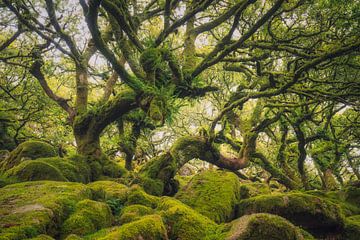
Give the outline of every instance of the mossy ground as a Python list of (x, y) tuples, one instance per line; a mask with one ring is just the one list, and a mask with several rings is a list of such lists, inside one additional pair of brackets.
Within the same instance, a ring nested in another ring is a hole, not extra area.
[[(241, 240), (264, 239), (314, 239), (305, 229), (317, 237), (356, 240), (360, 233), (360, 219), (356, 207), (357, 189), (347, 189), (335, 192), (324, 192), (316, 191), (307, 192), (269, 193), (270, 189), (266, 184), (241, 182), (233, 173), (221, 171), (208, 171), (195, 176), (177, 195), (182, 201), (172, 197), (160, 197), (147, 194), (141, 186), (137, 185), (128, 186), (118, 183), (118, 179), (98, 181), (85, 184), (72, 182), (52, 181), (34, 181), (12, 184), (0, 188), (0, 239), (38, 239), (64, 239), (68, 240), (89, 239), (151, 239), (212, 240), (237, 239)], [(56, 162), (56, 158), (49, 158)], [(183, 202), (189, 201), (188, 205)], [(240, 218), (232, 221), (236, 217)]]

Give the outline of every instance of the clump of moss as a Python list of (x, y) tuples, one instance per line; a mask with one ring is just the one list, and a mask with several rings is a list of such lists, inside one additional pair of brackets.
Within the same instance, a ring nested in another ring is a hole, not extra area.
[(235, 206), (239, 198), (239, 184), (238, 177), (232, 173), (224, 171), (207, 171), (194, 176), (190, 182), (176, 194), (176, 198), (188, 205), (200, 213), (208, 217), (218, 223), (225, 222), (233, 219), (234, 215)]
[(132, 182), (133, 184), (137, 184), (141, 186), (144, 190), (146, 193), (157, 196), (161, 196), (163, 194), (164, 188), (164, 182), (159, 179), (155, 179), (139, 175), (141, 176), (137, 176)]
[(0, 214), (1, 218), (0, 229), (0, 239), (18, 240), (34, 237), (44, 233), (53, 236), (59, 233), (58, 228), (61, 224), (74, 209), (77, 202), (86, 199), (91, 198), (91, 192), (85, 185), (78, 183), (47, 181), (35, 181), (33, 182), (26, 182), (8, 185), (0, 189)]
[(67, 240), (82, 240), (83, 238), (75, 234), (71, 234), (69, 235), (64, 239)]
[(312, 195), (301, 193), (289, 193), (287, 194), (282, 194), (262, 195), (240, 201), (237, 208), (237, 215), (240, 216), (247, 214), (258, 213), (269, 213), (279, 215), (287, 219), (294, 224), (302, 227), (315, 235), (320, 235), (324, 232), (341, 230), (343, 226), (344, 218), (339, 207), (335, 204), (325, 199)]
[(15, 177), (21, 181), (51, 180), (58, 181), (87, 182), (90, 180), (90, 170), (86, 163), (82, 161), (74, 161), (70, 158), (50, 157), (52, 158), (41, 158), (34, 160), (27, 160), (12, 168), (6, 171), (6, 175), (10, 177)]
[(345, 189), (346, 197), (346, 201), (355, 205), (360, 208), (360, 188), (355, 186), (350, 186)]
[(262, 194), (270, 194), (271, 192), (271, 191), (268, 185), (261, 183), (242, 183), (240, 186), (240, 198), (243, 199), (256, 196)]
[(345, 236), (347, 240), (355, 240), (359, 239), (360, 233), (360, 215), (356, 215), (354, 216), (353, 216), (346, 218), (344, 232), (344, 238)]
[(123, 203), (125, 203), (127, 199), (127, 195), (129, 191), (128, 187), (122, 184), (112, 181), (105, 180), (103, 181), (97, 181), (87, 184), (87, 185), (91, 190), (93, 194), (93, 198), (96, 200), (101, 200), (118, 199)]
[(130, 189), (130, 190), (127, 197), (126, 205), (138, 204), (150, 207), (151, 208), (156, 208), (158, 204), (159, 200), (159, 198), (155, 196), (150, 195), (145, 192), (144, 191), (141, 187), (137, 185), (133, 185)]
[(349, 199), (349, 195), (346, 190), (332, 191), (328, 191), (313, 190), (305, 192), (308, 194), (314, 195), (330, 201), (337, 205), (341, 208), (342, 212), (345, 216), (348, 216), (360, 214), (360, 210), (359, 206), (356, 205), (357, 201), (350, 198)]
[(140, 239), (155, 240), (167, 240), (169, 239), (167, 235), (165, 226), (160, 216), (158, 215), (148, 215), (143, 217), (136, 221), (129, 223), (125, 224), (120, 227), (104, 229), (92, 235), (85, 237), (85, 239), (96, 239), (103, 240), (107, 239), (130, 240)]
[(49, 144), (44, 142), (38, 141), (27, 141), (22, 143), (13, 150), (10, 154), (2, 163), (0, 167), (0, 170), (5, 171), (15, 166), (16, 166), (24, 160), (41, 158), (42, 157), (52, 157), (57, 156), (57, 152), (55, 148)]
[(109, 160), (107, 161), (106, 161), (103, 167), (103, 173), (106, 177), (107, 176), (114, 178), (118, 178), (123, 177), (127, 174), (128, 171), (123, 167), (119, 164), (113, 161)]
[(159, 210), (162, 217), (165, 223), (168, 228), (168, 234), (170, 239), (194, 240), (201, 239), (216, 239), (215, 235), (221, 235), (220, 227), (214, 222), (206, 216), (200, 214), (188, 206), (179, 201), (172, 198), (167, 197), (163, 197), (161, 200), (157, 210)]
[(153, 209), (143, 205), (135, 204), (134, 205), (126, 206), (126, 207), (122, 209), (120, 216), (119, 222), (121, 225), (127, 223), (137, 220), (143, 216), (145, 215), (149, 215), (154, 213), (154, 211)]
[(108, 205), (104, 203), (87, 199), (81, 201), (77, 203), (75, 212), (65, 221), (62, 227), (62, 235), (65, 236), (69, 234), (76, 234), (80, 236), (86, 235), (94, 232), (103, 228), (111, 226), (113, 218), (111, 211)]
[(289, 222), (285, 219), (279, 216), (269, 214), (261, 213), (258, 214), (246, 215), (236, 220), (231, 223), (231, 228), (226, 238), (228, 240), (247, 240), (270, 239), (291, 239), (293, 240), (314, 239), (309, 233), (303, 234), (303, 231)]
[(29, 239), (30, 240), (53, 240), (55, 239), (50, 236), (44, 234), (40, 234), (42, 235), (39, 235), (33, 238)]

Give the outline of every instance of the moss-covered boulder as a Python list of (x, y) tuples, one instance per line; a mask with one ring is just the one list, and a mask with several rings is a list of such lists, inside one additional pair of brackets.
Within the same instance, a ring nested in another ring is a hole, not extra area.
[(139, 219), (143, 216), (152, 214), (155, 212), (154, 209), (151, 208), (143, 205), (135, 204), (134, 205), (126, 206), (126, 207), (122, 209), (119, 220), (119, 222), (121, 225), (127, 223), (138, 220)]
[(167, 235), (166, 229), (161, 217), (158, 215), (148, 215), (143, 217), (136, 221), (122, 225), (121, 227), (115, 227), (101, 230), (95, 234), (87, 236), (85, 239), (110, 240), (137, 240), (141, 239), (152, 240), (167, 240), (169, 239)]
[(159, 197), (153, 196), (149, 194), (146, 193), (141, 187), (137, 185), (133, 185), (129, 190), (128, 197), (127, 195), (127, 200), (125, 204), (128, 205), (138, 204), (150, 207), (151, 208), (156, 208), (159, 202)]
[(77, 156), (66, 158), (55, 157), (47, 158), (41, 158), (34, 160), (27, 160), (22, 162), (18, 165), (6, 171), (5, 175), (9, 177), (13, 177), (21, 181), (30, 181), (45, 180), (62, 181), (81, 182), (85, 183), (90, 181), (91, 175), (91, 171), (84, 158)]
[(239, 181), (237, 176), (232, 173), (224, 171), (207, 171), (193, 177), (189, 183), (176, 194), (176, 198), (194, 209), (200, 213), (208, 217), (218, 223), (225, 222), (233, 219), (235, 211), (235, 206), (239, 198)]
[(324, 233), (338, 232), (343, 228), (344, 218), (339, 207), (339, 206), (328, 200), (312, 195), (301, 193), (290, 193), (286, 194), (278, 194), (260, 195), (256, 197), (246, 199), (240, 201), (237, 207), (237, 216), (241, 216), (256, 213), (269, 213), (281, 216), (287, 219), (295, 225), (300, 226), (316, 236), (320, 236)]
[(13, 150), (7, 158), (0, 163), (0, 169), (1, 171), (5, 171), (19, 164), (23, 161), (25, 160), (41, 158), (48, 157), (52, 157), (57, 156), (57, 152), (55, 148), (49, 144), (44, 142), (38, 141), (27, 141), (22, 143)]
[(127, 186), (116, 182), (107, 180), (102, 180), (104, 181), (97, 181), (87, 184), (87, 185), (91, 190), (93, 194), (94, 199), (96, 200), (100, 200), (119, 199), (123, 204), (126, 202), (129, 189)]
[(83, 238), (75, 234), (71, 234), (67, 236), (64, 240), (82, 240)]
[(221, 227), (219, 226), (213, 221), (207, 217), (199, 213), (188, 206), (177, 200), (172, 198), (167, 197), (163, 197), (160, 202), (157, 210), (159, 210), (162, 217), (166, 225), (168, 230), (168, 234), (170, 239), (192, 240), (209, 239), (223, 239), (222, 237), (224, 233), (221, 231)]
[(231, 222), (231, 228), (225, 239), (228, 240), (249, 240), (272, 239), (295, 240), (314, 239), (311, 235), (306, 233), (282, 217), (270, 214), (262, 213), (257, 213), (259, 214), (254, 214), (242, 216), (242, 217)]
[(61, 234), (64, 236), (71, 234), (76, 234), (80, 236), (86, 235), (97, 231), (98, 230), (111, 226), (113, 218), (110, 208), (106, 203), (94, 201), (92, 200), (86, 199), (77, 203), (75, 213), (71, 214), (69, 218), (66, 219), (62, 226)]
[(256, 196), (262, 194), (270, 194), (271, 192), (270, 188), (267, 184), (261, 183), (255, 183), (249, 182), (251, 183), (241, 183), (240, 186), (240, 198), (243, 199), (244, 199)]
[(54, 240), (54, 238), (50, 236), (44, 234), (40, 234), (42, 235), (39, 235), (33, 238), (29, 239), (30, 240)]
[(354, 216), (353, 216), (346, 218), (345, 223), (346, 223), (345, 225), (344, 234), (343, 232), (344, 239), (351, 240), (358, 240), (360, 236), (360, 215), (356, 215)]
[(54, 236), (59, 233), (59, 227), (74, 209), (77, 202), (86, 199), (91, 198), (91, 192), (85, 185), (78, 183), (47, 181), (35, 181), (33, 182), (26, 182), (8, 185), (0, 189), (0, 239), (17, 240), (31, 238), (43, 234)]
[(126, 176), (128, 173), (128, 171), (122, 166), (118, 163), (114, 161), (110, 160), (107, 160), (103, 165), (103, 174), (106, 176), (113, 178), (118, 178)]

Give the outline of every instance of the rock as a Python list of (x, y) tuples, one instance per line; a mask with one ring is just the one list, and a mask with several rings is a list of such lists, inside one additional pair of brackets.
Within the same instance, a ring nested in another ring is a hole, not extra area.
[(17, 240), (35, 237), (41, 234), (45, 234), (53, 236), (59, 233), (59, 227), (62, 223), (71, 213), (75, 207), (76, 203), (84, 199), (91, 198), (91, 192), (85, 185), (78, 183), (47, 181), (36, 181), (32, 182), (26, 182), (8, 185), (0, 189), (0, 239)]
[(319, 236), (326, 232), (338, 232), (343, 228), (344, 218), (337, 204), (335, 204), (326, 199), (311, 195), (302, 193), (289, 193), (285, 194), (274, 194), (262, 195), (240, 201), (237, 207), (237, 216), (241, 216), (256, 213), (269, 213), (281, 216), (285, 218), (294, 224), (307, 230), (315, 236)]
[(236, 203), (239, 199), (239, 181), (237, 176), (232, 173), (224, 171), (206, 171), (194, 176), (189, 183), (176, 194), (176, 198), (194, 209), (200, 213), (208, 217), (217, 223), (225, 222), (231, 220), (234, 216)]
[(238, 219), (234, 220), (231, 224), (231, 228), (225, 239), (228, 240), (249, 240), (272, 239), (294, 240), (315, 239), (309, 234), (304, 232), (299, 228), (295, 226), (291, 223), (282, 217), (270, 214), (262, 213), (257, 214), (245, 215)]
[(146, 193), (140, 186), (134, 185), (133, 185), (129, 190), (128, 196), (125, 205), (139, 204), (142, 205), (147, 206), (151, 208), (156, 208), (158, 204), (159, 201), (159, 197), (153, 196)]
[(101, 230), (93, 235), (88, 236), (88, 239), (121, 240), (138, 240), (142, 239), (151, 240), (167, 240), (169, 239), (167, 235), (165, 226), (160, 216), (158, 215), (148, 215), (143, 217), (136, 221), (122, 225), (121, 227), (115, 227)]
[(33, 238), (29, 239), (30, 240), (53, 240), (55, 239), (50, 236), (44, 234), (40, 234), (42, 235), (39, 235)]
[(172, 198), (167, 197), (163, 197), (160, 202), (157, 210), (158, 210), (163, 218), (165, 223), (168, 228), (168, 235), (170, 239), (192, 240), (209, 239), (224, 239), (217, 235), (222, 235), (221, 228), (217, 224), (207, 217), (199, 213), (188, 206), (179, 201)]
[(128, 187), (122, 184), (112, 181), (105, 180), (103, 181), (97, 181), (90, 183), (87, 185), (91, 190), (93, 194), (95, 200), (100, 200), (98, 199), (104, 200), (115, 199), (119, 199), (123, 205), (126, 202), (129, 189)]
[(9, 177), (13, 177), (21, 181), (30, 181), (45, 180), (62, 181), (81, 182), (85, 183), (90, 181), (91, 174), (90, 169), (86, 163), (85, 159), (78, 156), (67, 158), (54, 157), (48, 158), (39, 158), (35, 160), (27, 160), (22, 162), (18, 165), (6, 171), (5, 175)]
[(244, 199), (256, 196), (262, 194), (270, 194), (271, 192), (271, 191), (268, 185), (261, 183), (256, 183), (250, 182), (252, 183), (241, 183), (240, 188), (240, 198), (243, 199)]
[(126, 206), (126, 207), (122, 209), (120, 216), (119, 222), (121, 225), (127, 223), (135, 221), (139, 219), (143, 216), (145, 215), (149, 215), (154, 213), (154, 210), (148, 207), (142, 205), (134, 204), (135, 205)]
[(53, 157), (57, 156), (57, 152), (55, 148), (49, 144), (44, 142), (38, 141), (26, 141), (17, 146), (10, 154), (0, 165), (0, 170), (4, 172), (5, 171), (19, 164), (23, 161), (25, 160), (41, 158), (48, 157)]
[(82, 236), (92, 233), (96, 232), (98, 230), (111, 226), (113, 218), (110, 208), (106, 203), (99, 202), (87, 199), (77, 202), (75, 213), (71, 214), (69, 218), (66, 219), (62, 226), (61, 234), (64, 236), (71, 234), (76, 234)]

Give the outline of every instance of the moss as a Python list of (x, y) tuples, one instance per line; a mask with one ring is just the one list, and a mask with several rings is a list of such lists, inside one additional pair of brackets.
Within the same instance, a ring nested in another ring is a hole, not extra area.
[(320, 235), (325, 232), (339, 231), (343, 226), (344, 218), (338, 205), (335, 204), (325, 199), (315, 196), (307, 194), (294, 192), (296, 193), (263, 195), (239, 201), (237, 211), (237, 215), (240, 216), (253, 213), (272, 213), (284, 217), (294, 224), (302, 227), (315, 235)]
[(129, 190), (128, 187), (122, 184), (112, 181), (98, 181), (87, 184), (87, 185), (91, 190), (93, 194), (93, 198), (96, 200), (101, 200), (118, 199), (123, 203), (125, 203), (127, 199), (127, 195)]
[(234, 215), (235, 206), (239, 198), (239, 184), (238, 177), (232, 173), (224, 171), (207, 171), (193, 177), (189, 184), (183, 188), (176, 194), (176, 198), (188, 205), (200, 213), (208, 217), (218, 223), (225, 222), (233, 219)]
[(127, 223), (137, 220), (141, 217), (145, 215), (153, 214), (154, 212), (154, 210), (148, 207), (142, 205), (136, 204), (128, 206), (122, 209), (120, 216), (119, 222), (121, 225)]
[(15, 177), (8, 176), (4, 174), (1, 174), (0, 172), (0, 188), (1, 188), (7, 185), (16, 183), (17, 181), (18, 183), (18, 179)]
[(44, 142), (36, 141), (27, 141), (22, 143), (18, 146), (10, 153), (9, 157), (5, 159), (2, 163), (0, 167), (0, 170), (5, 171), (17, 165), (24, 160), (41, 158), (42, 157), (52, 157), (57, 156), (57, 152), (56, 149), (49, 144)]
[(193, 176), (188, 176), (176, 175), (174, 179), (176, 179), (179, 183), (179, 187), (180, 189), (184, 187), (191, 181), (192, 177)]
[(6, 171), (6, 175), (10, 177), (15, 177), (21, 181), (51, 180), (58, 181), (88, 182), (90, 179), (90, 170), (84, 161), (75, 161), (71, 159), (67, 158), (52, 157), (50, 158), (41, 158), (34, 160), (29, 160), (25, 161), (14, 167)]
[(86, 235), (94, 232), (103, 228), (111, 226), (113, 218), (111, 211), (108, 205), (104, 203), (87, 199), (81, 201), (77, 203), (75, 212), (65, 221), (62, 227), (62, 235), (65, 236), (69, 234), (76, 234), (80, 236)]
[(67, 236), (64, 240), (82, 240), (83, 238), (75, 234), (71, 234)]
[(271, 191), (268, 185), (261, 183), (242, 183), (240, 186), (240, 198), (243, 199), (256, 196), (262, 194), (267, 194), (271, 193)]
[(312, 190), (305, 193), (313, 195), (323, 198), (324, 198), (336, 204), (341, 208), (342, 212), (345, 216), (348, 216), (360, 214), (360, 210), (359, 206), (356, 206), (357, 202), (350, 199), (350, 202), (349, 200), (347, 191), (339, 190), (341, 191), (328, 191)]
[(291, 239), (293, 240), (314, 239), (310, 234), (306, 233), (306, 234), (299, 228), (295, 226), (283, 218), (275, 215), (268, 214), (262, 213), (257, 214), (247, 215), (235, 220), (231, 223), (231, 228), (226, 238), (226, 239), (230, 240), (247, 240), (270, 239)]
[(34, 237), (40, 234), (45, 233), (52, 236), (58, 234), (58, 228), (65, 219), (74, 209), (77, 202), (91, 197), (91, 192), (85, 185), (78, 183), (47, 181), (35, 181), (33, 182), (27, 182), (8, 185), (0, 189), (0, 214), (1, 218), (0, 229), (0, 239), (5, 238), (10, 240), (23, 239)]
[(360, 208), (360, 188), (355, 186), (350, 186), (345, 189), (346, 197), (346, 201), (355, 205)]
[(354, 216), (353, 216), (346, 218), (344, 232), (344, 238), (345, 236), (347, 240), (355, 240), (359, 239), (360, 233), (360, 215), (356, 215)]
[(213, 235), (221, 235), (221, 231), (219, 226), (209, 218), (200, 214), (188, 206), (177, 200), (167, 197), (163, 197), (160, 202), (158, 208), (168, 229), (168, 234), (170, 239), (194, 240), (201, 239), (216, 239)]
[(85, 239), (91, 239), (106, 240), (110, 239), (125, 240), (136, 240), (140, 239), (155, 240), (163, 240), (161, 239), (167, 240), (168, 238), (164, 224), (160, 216), (158, 215), (147, 215), (136, 221), (122, 225), (121, 227), (105, 229), (98, 232), (92, 235), (85, 237)]
[(29, 239), (30, 240), (53, 240), (55, 239), (50, 236), (44, 234), (40, 234), (42, 235), (39, 235), (33, 238)]
[(158, 204), (159, 200), (159, 198), (155, 196), (150, 195), (144, 192), (144, 191), (140, 186), (136, 185), (135, 185), (131, 187), (127, 198), (126, 205), (138, 204), (150, 207), (151, 208), (156, 208)]
[(164, 184), (161, 180), (157, 179), (153, 179), (148, 177), (143, 176), (139, 176), (137, 180), (133, 181), (133, 183), (137, 183), (143, 188), (146, 193), (157, 196), (161, 196), (163, 194), (164, 188)]
[(125, 168), (121, 166), (117, 163), (113, 161), (109, 160), (110, 161), (106, 161), (103, 167), (103, 173), (106, 177), (107, 176), (114, 178), (118, 178), (123, 177), (127, 174), (128, 171)]

